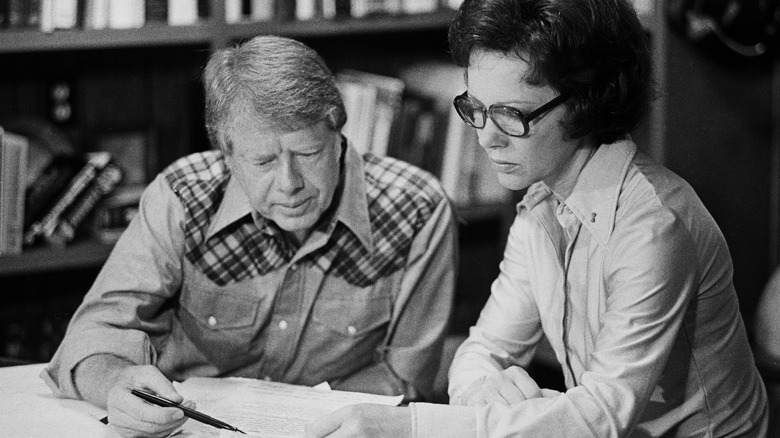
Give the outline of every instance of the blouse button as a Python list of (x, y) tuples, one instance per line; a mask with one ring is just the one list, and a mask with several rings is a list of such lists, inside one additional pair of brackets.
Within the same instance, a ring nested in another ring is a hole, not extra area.
[(351, 325), (347, 327), (347, 331), (350, 336), (354, 336), (357, 332), (357, 329), (353, 326)]
[(281, 330), (285, 330), (288, 328), (288, 324), (286, 320), (283, 320), (279, 322), (278, 326)]
[(207, 322), (210, 327), (215, 327), (217, 323), (217, 319), (213, 316), (209, 316)]

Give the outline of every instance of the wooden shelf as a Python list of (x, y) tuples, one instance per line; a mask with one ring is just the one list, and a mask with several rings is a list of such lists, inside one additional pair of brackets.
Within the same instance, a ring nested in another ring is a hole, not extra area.
[(32, 30), (7, 30), (0, 32), (0, 53), (38, 52), (95, 49), (107, 49), (133, 47), (175, 46), (190, 45), (210, 45), (215, 31), (214, 27), (206, 22), (198, 25), (182, 26), (151, 25), (138, 29), (65, 30), (59, 30), (49, 33), (40, 32)]
[(316, 20), (281, 22), (275, 21), (230, 24), (225, 29), (230, 39), (238, 40), (248, 38), (260, 34), (272, 34), (293, 37), (324, 37), (395, 32), (406, 32), (446, 28), (454, 15), (454, 11), (444, 10), (438, 12), (414, 15), (384, 16), (370, 17), (358, 19), (328, 20)]
[(64, 248), (60, 248), (43, 246), (26, 249), (21, 255), (5, 256), (0, 256), (0, 276), (25, 275), (55, 271), (72, 269), (100, 267), (106, 260), (114, 245), (95, 241), (85, 240), (73, 243)]
[(325, 37), (360, 34), (416, 31), (446, 28), (455, 11), (443, 10), (438, 12), (414, 15), (382, 16), (357, 19), (329, 20), (246, 22), (228, 25), (221, 19), (204, 20), (195, 25), (183, 26), (170, 26), (162, 24), (151, 24), (138, 29), (58, 30), (48, 33), (31, 30), (0, 30), (0, 54), (35, 52), (107, 49), (167, 46), (205, 45), (214, 48), (260, 34), (272, 34), (293, 37)]

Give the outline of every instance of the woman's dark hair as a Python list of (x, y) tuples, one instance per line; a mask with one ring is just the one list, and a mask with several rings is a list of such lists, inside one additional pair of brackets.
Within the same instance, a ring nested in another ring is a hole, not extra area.
[(571, 98), (566, 103), (570, 115), (564, 124), (568, 136), (575, 139), (590, 135), (599, 143), (613, 142), (636, 128), (641, 122), (647, 112), (652, 95), (651, 63), (647, 36), (631, 4), (626, 0), (464, 0), (449, 29), (449, 43), (453, 58), (459, 66), (468, 67), (470, 56), (474, 50), (494, 51), (519, 57), (529, 63), (529, 71), (523, 80), (532, 85), (547, 85)]

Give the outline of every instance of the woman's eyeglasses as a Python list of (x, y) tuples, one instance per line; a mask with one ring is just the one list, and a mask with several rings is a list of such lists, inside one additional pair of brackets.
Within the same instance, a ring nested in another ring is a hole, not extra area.
[(483, 129), (489, 116), (498, 129), (509, 136), (520, 137), (527, 135), (530, 122), (562, 103), (569, 97), (565, 95), (560, 95), (526, 115), (518, 109), (507, 105), (495, 104), (486, 109), (482, 103), (469, 97), (466, 91), (454, 98), (453, 103), (458, 114), (466, 124), (478, 129)]

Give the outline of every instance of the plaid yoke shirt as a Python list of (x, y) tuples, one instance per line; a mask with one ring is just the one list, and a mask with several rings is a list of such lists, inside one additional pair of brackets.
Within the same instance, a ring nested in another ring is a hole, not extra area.
[(452, 305), (456, 255), (455, 230), (450, 206), (438, 182), (431, 175), (398, 160), (358, 154), (350, 145), (345, 151), (343, 184), (335, 205), (299, 249), (290, 247), (277, 225), (254, 212), (230, 173), (220, 152), (210, 151), (184, 157), (167, 168), (145, 191), (139, 215), (120, 241), (73, 320), (64, 342), (46, 372), (55, 388), (69, 396), (70, 370), (87, 355), (107, 352), (141, 363), (155, 363), (170, 379), (181, 380), (191, 376), (244, 376), (310, 385), (326, 381), (336, 388), (421, 397), (429, 394)]

